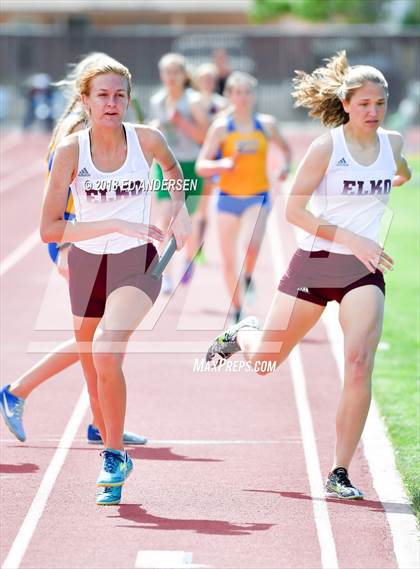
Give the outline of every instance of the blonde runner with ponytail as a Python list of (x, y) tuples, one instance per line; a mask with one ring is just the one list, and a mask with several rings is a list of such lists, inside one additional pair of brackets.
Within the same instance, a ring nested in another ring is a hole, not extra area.
[(115, 67), (118, 62), (106, 54), (101, 52), (92, 52), (85, 57), (77, 64), (72, 66), (72, 69), (65, 78), (55, 83), (55, 86), (61, 89), (68, 102), (67, 106), (58, 120), (54, 129), (49, 145), (48, 156), (52, 153), (60, 141), (67, 135), (72, 133), (77, 126), (81, 124), (87, 124), (88, 117), (82, 105), (78, 89), (78, 84), (82, 77), (85, 76), (90, 68), (97, 68), (99, 66)]
[[(36, 388), (49, 379), (77, 362), (79, 358), (76, 341), (74, 337), (59, 344), (52, 352), (48, 353), (32, 367), (9, 385), (4, 386), (0, 391), (0, 412), (3, 400), (7, 400), (9, 408), (13, 411), (11, 416), (1, 412), (9, 429), (22, 443), (26, 438), (22, 415), (24, 406), (27, 399)], [(88, 126), (89, 118), (83, 107), (77, 87), (77, 83), (82, 77), (86, 77), (91, 69), (106, 68), (119, 69), (124, 67), (105, 53), (93, 52), (84, 57), (78, 64), (72, 66), (71, 70), (64, 79), (54, 84), (62, 90), (68, 102), (67, 106), (60, 117), (52, 134), (47, 154), (48, 170), (47, 181), (52, 164), (55, 150), (63, 138), (78, 130), (82, 130)], [(56, 263), (58, 272), (68, 280), (68, 244), (62, 243), (59, 248), (56, 243), (48, 243), (48, 249), (51, 259)], [(99, 420), (93, 412), (93, 418), (87, 429), (87, 442), (91, 444), (103, 444), (98, 428)], [(123, 437), (124, 443), (132, 445), (143, 445), (147, 443), (147, 438), (132, 432), (125, 431)], [(69, 220), (74, 219), (73, 197), (69, 193), (64, 219)]]

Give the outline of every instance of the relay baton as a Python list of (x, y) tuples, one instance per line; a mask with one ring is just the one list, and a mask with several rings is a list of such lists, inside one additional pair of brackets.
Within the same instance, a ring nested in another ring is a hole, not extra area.
[(158, 262), (153, 269), (150, 274), (151, 274), (152, 278), (159, 279), (162, 275), (162, 274), (175, 252), (177, 248), (175, 237), (172, 236), (170, 240), (166, 246)]

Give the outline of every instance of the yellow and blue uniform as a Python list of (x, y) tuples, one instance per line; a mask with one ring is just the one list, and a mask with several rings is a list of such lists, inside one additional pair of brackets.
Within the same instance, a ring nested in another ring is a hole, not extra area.
[[(64, 220), (71, 220), (75, 219), (74, 207), (73, 198), (69, 187), (66, 208), (64, 214)], [(51, 258), (54, 263), (58, 261), (57, 260), (59, 250), (56, 243), (48, 243), (48, 251)], [(53, 149), (48, 156), (48, 163), (47, 165), (48, 171), (47, 180), (51, 170), (53, 161), (54, 153)]]
[(247, 208), (253, 205), (269, 206), (269, 196), (268, 192), (269, 182), (266, 171), (266, 163), (268, 147), (267, 137), (258, 116), (254, 114), (253, 118), (254, 128), (250, 133), (241, 133), (236, 128), (233, 117), (229, 117), (226, 128), (227, 134), (220, 148), (220, 158), (236, 156), (234, 169), (227, 171), (223, 171), (220, 175), (220, 191), (217, 206), (218, 211), (240, 216)]

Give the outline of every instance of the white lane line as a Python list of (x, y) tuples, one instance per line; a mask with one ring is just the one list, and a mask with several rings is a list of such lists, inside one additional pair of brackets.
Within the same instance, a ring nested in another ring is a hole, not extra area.
[[(125, 353), (129, 354), (132, 353), (169, 354), (205, 354), (208, 348), (209, 340), (201, 341), (161, 341), (157, 340), (153, 341), (142, 341), (138, 342), (131, 339), (127, 346)], [(27, 351), (29, 353), (48, 353), (53, 349), (57, 347), (57, 342), (53, 341), (36, 341), (29, 344)], [(199, 362), (203, 362), (203, 370), (197, 370), (196, 373), (200, 374), (211, 373), (204, 370), (205, 361), (203, 357), (197, 358)], [(223, 368), (216, 368), (215, 374), (220, 373)], [(191, 370), (194, 371), (194, 362), (191, 362)]]
[(285, 442), (300, 442), (300, 439), (297, 437), (286, 437), (281, 440), (150, 440), (149, 443), (152, 444), (163, 444), (186, 445), (232, 445), (270, 445), (281, 444)]
[(11, 269), (27, 255), (34, 247), (40, 243), (39, 231), (37, 229), (31, 234), (14, 250), (0, 263), (0, 277), (7, 273)]
[(20, 168), (15, 171), (10, 175), (0, 181), (0, 193), (3, 194), (14, 188), (15, 188), (19, 185), (29, 181), (35, 177), (43, 174), (46, 170), (46, 163), (42, 160), (38, 160), (37, 162), (28, 164), (26, 167)]
[[(420, 555), (418, 547), (419, 534), (416, 523), (416, 519), (412, 510), (400, 476), (395, 464), (394, 452), (386, 432), (386, 428), (373, 399), (362, 438), (364, 447), (364, 453), (367, 460), (372, 477), (374, 488), (384, 508), (394, 544), (394, 552), (400, 569), (417, 569), (420, 565)], [(344, 381), (343, 334), (338, 322), (338, 307), (332, 305), (324, 312), (323, 320), (326, 327), (333, 354), (340, 372), (340, 380)]]
[(65, 429), (52, 459), (46, 471), (36, 494), (25, 518), (19, 530), (8, 554), (2, 566), (2, 569), (18, 569), (22, 561), (38, 523), (43, 513), (49, 497), (66, 458), (75, 436), (89, 406), (89, 402), (86, 387), (84, 387), (69, 421)]
[[(301, 437), (283, 437), (279, 440), (156, 440), (152, 439), (148, 440), (147, 446), (156, 445), (177, 445), (184, 446), (231, 445), (272, 445), (294, 443), (301, 444)], [(31, 438), (31, 442), (59, 442), (59, 437), (37, 437)], [(0, 443), (17, 443), (16, 438), (0, 438)], [(75, 437), (74, 442), (87, 442), (86, 437)], [(142, 447), (147, 445), (138, 445)], [(90, 445), (94, 447), (96, 445)]]
[[(338, 562), (334, 538), (330, 521), (317, 449), (311, 413), (308, 400), (302, 363), (300, 347), (296, 346), (290, 355), (289, 359), (295, 398), (302, 438), (305, 459), (311, 494), (313, 498), (312, 503), (314, 517), (320, 549), (322, 568), (327, 569), (338, 569)], [(274, 214), (277, 208), (273, 208), (268, 224), (274, 269), (276, 274), (276, 282), (280, 279), (284, 254), (281, 238)]]
[(193, 554), (190, 552), (162, 550), (144, 550), (137, 553), (135, 565), (135, 569), (191, 569), (210, 568), (210, 565), (199, 564), (195, 564), (192, 562)]
[(326, 569), (338, 568), (338, 563), (335, 544), (327, 506), (325, 499), (325, 492), (317, 449), (313, 424), (307, 394), (300, 349), (298, 345), (291, 353), (289, 358), (295, 397), (298, 413), (305, 458), (309, 481), (311, 495), (314, 499), (312, 502), (315, 521), (320, 546), (322, 567)]

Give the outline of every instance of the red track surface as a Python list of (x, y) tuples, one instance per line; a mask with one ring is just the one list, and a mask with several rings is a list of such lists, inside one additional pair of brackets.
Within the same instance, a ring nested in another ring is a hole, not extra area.
[[(87, 445), (84, 439), (87, 415), (70, 450), (21, 564), (22, 568), (134, 568), (138, 550), (173, 550), (193, 552), (193, 563), (224, 569), (321, 568), (320, 552), (289, 364), (265, 379), (250, 373), (193, 373), (193, 360), (203, 353), (165, 354), (129, 354), (125, 366), (128, 388), (127, 427), (145, 434), (153, 441), (146, 447), (130, 450), (136, 469), (125, 486), (120, 507), (98, 508), (95, 504), (95, 481), (100, 465), (98, 450)], [(1, 463), (1, 560), (5, 559), (38, 488), (84, 385), (79, 363), (33, 392), (25, 408), (25, 424), (28, 437), (25, 444), (18, 443), (2, 425)], [(39, 332), (34, 328), (52, 269), (44, 245), (40, 244), (2, 278), (2, 381), (10, 382), (40, 357), (26, 352), (31, 342), (67, 338), (69, 333)], [(367, 495), (364, 502), (327, 501), (340, 568), (396, 568), (392, 540), (382, 506), (375, 493), (363, 451), (359, 448), (350, 474)], [(224, 324), (228, 302), (222, 281), (216, 236), (212, 227), (206, 244), (207, 266), (198, 267), (190, 288), (177, 290), (153, 331), (135, 332), (135, 341), (207, 342)], [(301, 346), (308, 395), (323, 476), (330, 468), (334, 439), (334, 417), (340, 388), (338, 372), (321, 322)], [(2, 261), (38, 225), (43, 177), (38, 175), (2, 194)], [(47, 138), (33, 135), (8, 151), (3, 149), (4, 179), (14, 170), (43, 157)], [(247, 311), (263, 317), (275, 287), (269, 245), (266, 241), (258, 265), (256, 284), (259, 302)], [(293, 245), (290, 228), (281, 228), (288, 252)], [(63, 295), (62, 306), (68, 306), (68, 299)], [(297, 148), (300, 155), (306, 141)]]

